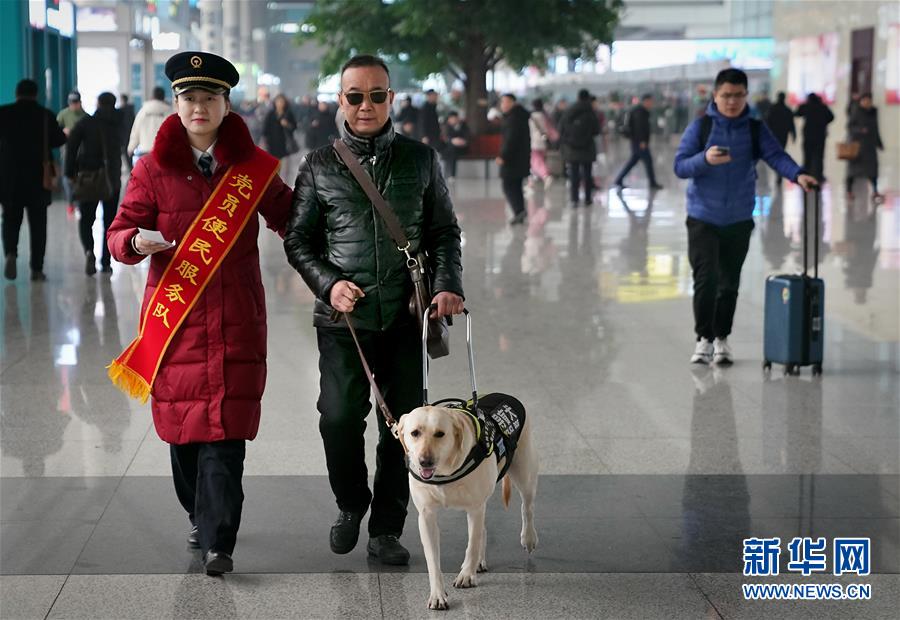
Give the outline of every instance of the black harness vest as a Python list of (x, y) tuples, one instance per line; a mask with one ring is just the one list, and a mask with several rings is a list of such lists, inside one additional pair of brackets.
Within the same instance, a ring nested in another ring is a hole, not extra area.
[(499, 393), (492, 393), (479, 397), (477, 406), (473, 411), (472, 401), (464, 401), (460, 399), (446, 399), (433, 403), (436, 405), (465, 412), (473, 425), (476, 436), (476, 442), (461, 466), (451, 474), (444, 476), (435, 475), (428, 480), (421, 478), (410, 466), (407, 458), (407, 468), (411, 476), (422, 483), (436, 485), (446, 484), (461, 479), (476, 469), (484, 459), (493, 454), (497, 459), (499, 470), (498, 481), (505, 475), (512, 461), (526, 418), (524, 406), (514, 397)]

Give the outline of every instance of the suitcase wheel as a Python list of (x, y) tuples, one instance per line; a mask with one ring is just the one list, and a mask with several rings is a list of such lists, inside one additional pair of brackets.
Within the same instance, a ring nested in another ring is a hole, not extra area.
[(784, 375), (800, 375), (800, 366), (796, 364), (786, 364), (784, 368)]
[(768, 373), (769, 372), (770, 372), (772, 367), (772, 363), (770, 361), (766, 360), (765, 360), (762, 365), (763, 371)]
[(814, 364), (812, 367), (812, 372), (813, 376), (821, 376), (822, 374), (822, 368), (821, 364)]

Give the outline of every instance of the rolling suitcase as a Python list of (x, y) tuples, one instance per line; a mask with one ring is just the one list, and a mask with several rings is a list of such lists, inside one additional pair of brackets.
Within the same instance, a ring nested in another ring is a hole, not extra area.
[(766, 280), (764, 326), (764, 371), (770, 371), (772, 363), (783, 364), (785, 374), (792, 375), (799, 374), (801, 366), (812, 366), (813, 375), (821, 375), (824, 349), (824, 282), (818, 276), (820, 189), (816, 188), (812, 191), (814, 204), (813, 237), (813, 277), (808, 276), (807, 262), (808, 252), (808, 209), (804, 203), (803, 216), (803, 272), (799, 275), (784, 274), (771, 276)]

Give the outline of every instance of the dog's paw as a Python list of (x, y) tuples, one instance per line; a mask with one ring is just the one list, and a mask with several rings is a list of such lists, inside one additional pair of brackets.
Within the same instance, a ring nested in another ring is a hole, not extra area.
[(474, 575), (461, 572), (456, 578), (453, 583), (453, 586), (457, 588), (471, 588), (477, 586), (476, 579)]
[(486, 572), (488, 571), (488, 567), (486, 563), (486, 561), (482, 560), (479, 564), (477, 568), (477, 573), (481, 573)]
[(527, 530), (523, 530), (520, 541), (522, 546), (528, 553), (532, 553), (538, 544), (538, 536), (536, 530), (532, 527)]
[(449, 606), (448, 605), (447, 597), (446, 593), (436, 594), (432, 593), (429, 597), (427, 603), (429, 609), (436, 610), (447, 610)]

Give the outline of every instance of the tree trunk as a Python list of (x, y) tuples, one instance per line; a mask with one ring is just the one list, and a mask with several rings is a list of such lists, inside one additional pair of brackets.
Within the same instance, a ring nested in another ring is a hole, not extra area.
[(483, 54), (477, 52), (481, 48), (477, 48), (469, 55), (463, 66), (465, 74), (466, 121), (472, 135), (479, 135), (485, 132), (488, 126), (487, 113), (486, 60)]

